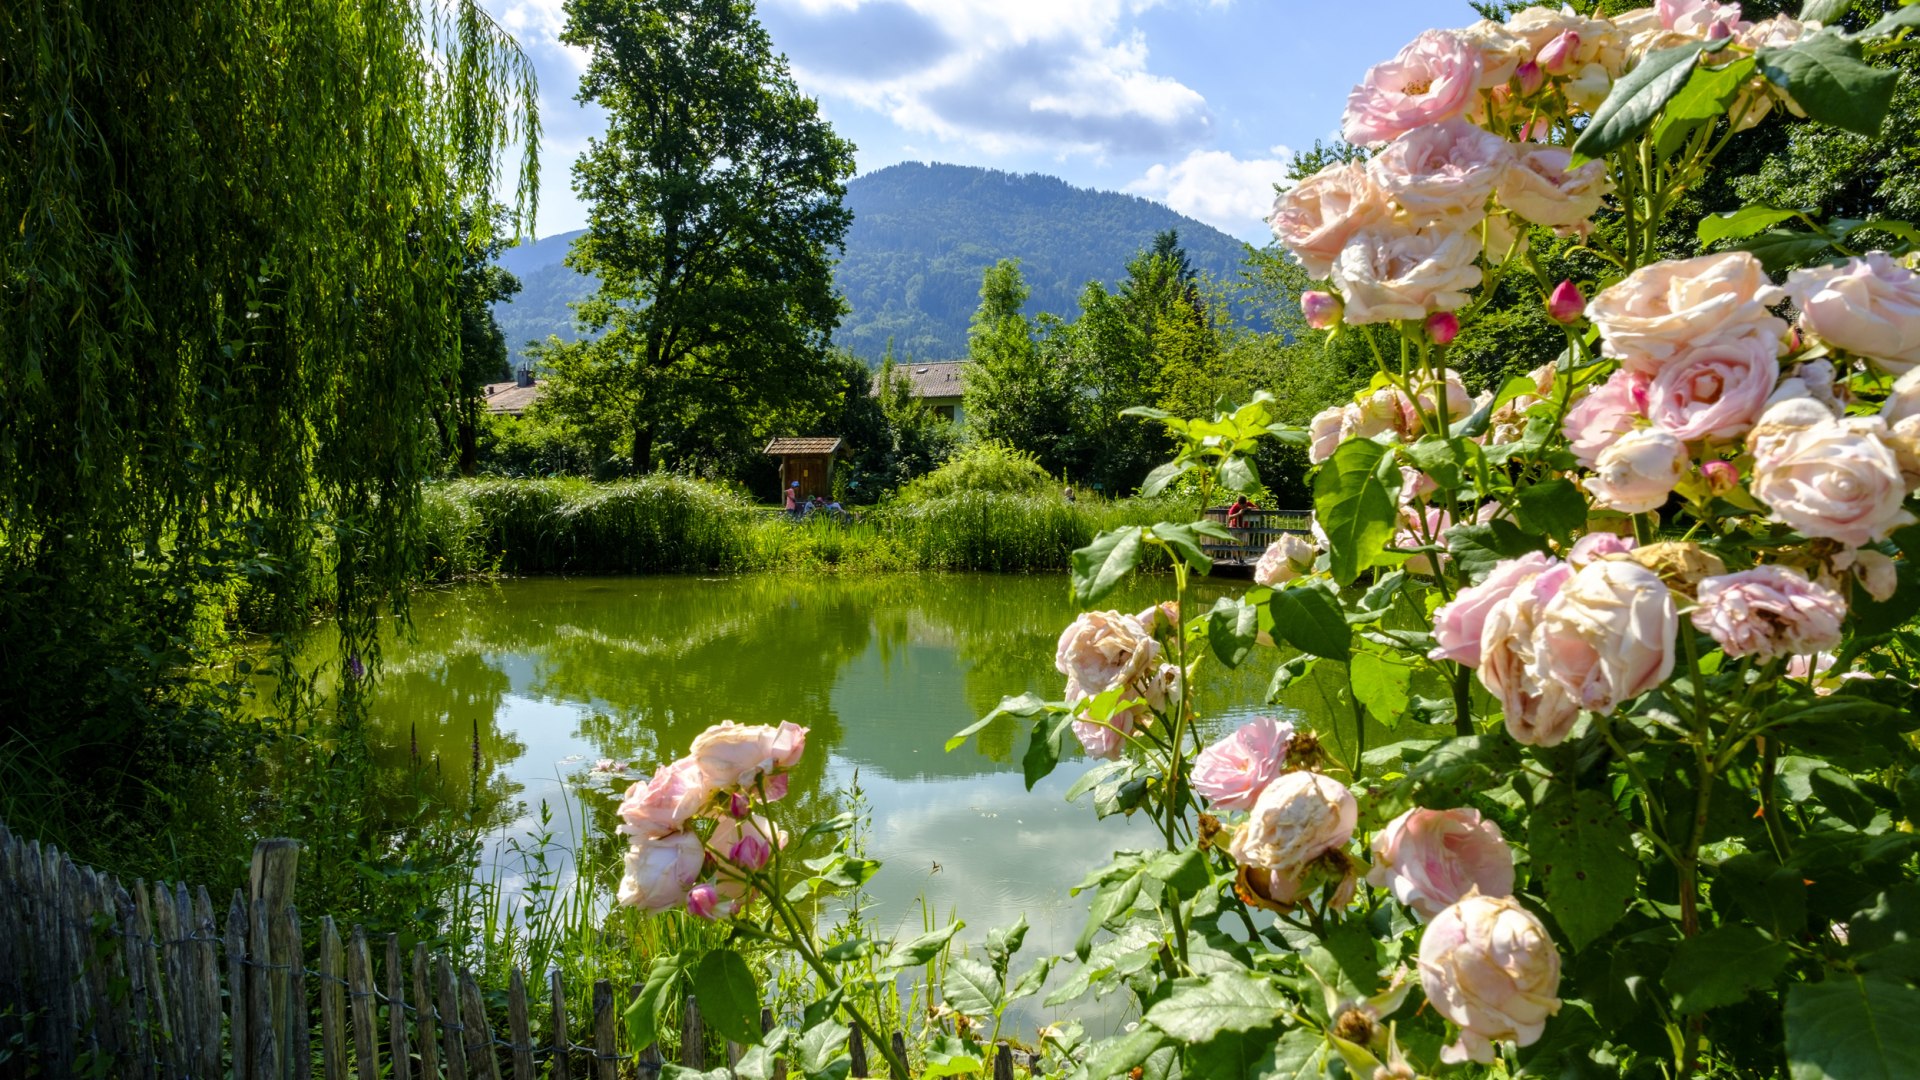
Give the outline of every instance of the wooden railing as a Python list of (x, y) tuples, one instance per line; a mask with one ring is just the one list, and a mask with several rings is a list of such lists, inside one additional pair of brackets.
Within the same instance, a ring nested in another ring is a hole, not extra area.
[[(218, 924), (207, 889), (137, 881), (129, 888), (41, 843), (21, 841), (0, 824), (0, 1077), (125, 1077), (134, 1080), (313, 1080), (377, 1080), (536, 1080), (618, 1080), (659, 1075), (663, 1059), (658, 1047), (627, 1047), (611, 981), (596, 981), (587, 1015), (570, 1014), (559, 970), (547, 974), (544, 997), (529, 997), (527, 979), (517, 967), (509, 977), (504, 1034), (495, 1031), (473, 973), (418, 944), (406, 952), (391, 933), (382, 948), (358, 925), (343, 940), (332, 918), (322, 918), (313, 964), (303, 946), (300, 914), (291, 903), (299, 846), (289, 839), (264, 840), (255, 849), (248, 891), (236, 891)], [(684, 999), (681, 1065), (707, 1069), (704, 1027), (694, 997)], [(869, 1076), (866, 1050), (855, 1027), (848, 1044), (852, 1076)], [(530, 1033), (535, 1009), (548, 1010), (550, 1041), (536, 1045)], [(1012, 1050), (1002, 1043), (994, 1064), (995, 1080), (1013, 1080)], [(892, 1047), (906, 1061), (905, 1039), (895, 1031)], [(585, 1042), (572, 1042), (575, 1027), (592, 1032)], [(776, 1018), (763, 1010), (761, 1029), (771, 1030)], [(740, 1048), (728, 1045), (729, 1068)]]
[(1247, 509), (1238, 516), (1239, 525), (1228, 525), (1229, 507), (1219, 506), (1206, 509), (1204, 519), (1228, 526), (1237, 538), (1233, 543), (1205, 537), (1202, 543), (1203, 551), (1216, 562), (1249, 563), (1257, 561), (1272, 543), (1285, 533), (1303, 533), (1307, 531), (1311, 511), (1279, 509)]

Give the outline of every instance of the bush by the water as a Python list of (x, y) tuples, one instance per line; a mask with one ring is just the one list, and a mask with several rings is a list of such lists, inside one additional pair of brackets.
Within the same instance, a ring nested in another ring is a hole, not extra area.
[(994, 441), (971, 444), (933, 471), (904, 485), (896, 497), (903, 502), (920, 502), (963, 493), (1002, 493), (1033, 496), (1059, 491), (1058, 482), (1039, 463), (1035, 455)]

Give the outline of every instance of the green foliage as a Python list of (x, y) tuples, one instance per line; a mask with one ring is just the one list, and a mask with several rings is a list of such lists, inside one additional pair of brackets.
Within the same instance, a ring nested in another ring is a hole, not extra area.
[(912, 503), (964, 493), (996, 493), (1029, 496), (1058, 495), (1058, 484), (1032, 455), (997, 442), (981, 441), (968, 444), (935, 470), (906, 484), (898, 493), (899, 502)]

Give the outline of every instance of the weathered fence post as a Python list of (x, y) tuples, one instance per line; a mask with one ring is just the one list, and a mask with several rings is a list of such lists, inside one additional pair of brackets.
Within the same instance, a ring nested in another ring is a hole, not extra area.
[(548, 974), (550, 1002), (554, 1040), (551, 1076), (553, 1080), (571, 1080), (570, 1045), (567, 1011), (564, 996), (564, 983), (561, 971), (557, 967), (550, 970)]
[(509, 1024), (513, 1058), (514, 1080), (535, 1080), (534, 1064), (524, 977), (517, 965), (511, 970), (509, 989)]
[(869, 1067), (865, 1045), (859, 1026), (855, 1023), (849, 1023), (849, 1055), (851, 1062), (851, 1075), (859, 1079), (869, 1076)]
[(319, 993), (322, 1029), (322, 1051), (324, 1080), (346, 1080), (344, 981), (344, 950), (334, 919), (328, 915), (323, 918), (319, 946)]
[(439, 1047), (436, 1034), (434, 1000), (429, 990), (428, 973), (428, 957), (425, 943), (416, 942), (412, 954), (412, 980), (418, 1020), (419, 1050), (423, 1080), (440, 1080)]
[(462, 1021), (452, 971), (445, 956), (439, 956), (435, 961), (440, 1023), (443, 1035), (448, 1080), (468, 1080), (464, 1033), (465, 1027)]
[(993, 1071), (994, 1080), (1014, 1080), (1012, 1053), (1010, 1044), (1004, 1042), (997, 1045), (996, 1055), (994, 1060)]
[[(904, 1038), (901, 1032), (895, 1031), (891, 1037), (891, 1045), (895, 1058), (904, 1065), (908, 1060), (907, 1050)], [(906, 1076), (893, 1079), (896, 1080), (907, 1080)]]
[(494, 1052), (492, 1036), (477, 983), (469, 969), (463, 968), (460, 973), (460, 986), (462, 1002), (462, 1023), (467, 1028), (468, 1064), (470, 1074), (477, 1080), (500, 1080), (497, 1056)]
[(248, 910), (249, 925), (246, 986), (250, 1012), (252, 1044), (249, 1055), (259, 1080), (280, 1080), (291, 1075), (293, 1036), (290, 968), (303, 963), (297, 943), (287, 952), (284, 919), (293, 895), (298, 858), (298, 843), (292, 839), (277, 838), (260, 841), (255, 847), (251, 867)]
[(348, 946), (348, 1003), (353, 1031), (357, 1074), (360, 1080), (378, 1080), (377, 1036), (370, 955), (366, 932), (363, 926), (354, 926)]
[(688, 994), (684, 1002), (681, 1055), (681, 1064), (691, 1068), (704, 1069), (706, 1064), (704, 1037), (704, 1022), (699, 1012), (696, 997)]
[(617, 1058), (614, 1034), (613, 995), (611, 983), (603, 979), (595, 981), (592, 1000), (595, 1049), (595, 1073), (598, 1080), (617, 1080), (615, 1065)]
[[(386, 979), (389, 1015), (390, 1054), (393, 1063), (391, 1075), (392, 1080), (411, 1080), (411, 1056), (402, 954), (397, 933), (389, 932), (386, 945)], [(427, 1077), (422, 1080), (438, 1080), (438, 1077)]]

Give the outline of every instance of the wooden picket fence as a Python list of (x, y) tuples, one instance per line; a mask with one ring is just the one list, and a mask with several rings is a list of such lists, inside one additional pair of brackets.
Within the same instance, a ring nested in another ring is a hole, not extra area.
[[(592, 988), (590, 1043), (574, 1043), (560, 972), (548, 973), (544, 998), (531, 998), (521, 970), (510, 972), (505, 1033), (494, 1031), (473, 973), (418, 944), (408, 953), (390, 933), (384, 942), (383, 980), (375, 977), (376, 942), (358, 925), (343, 940), (331, 917), (321, 921), (315, 963), (308, 965), (299, 913), (291, 903), (298, 853), (295, 841), (275, 838), (256, 845), (247, 892), (236, 890), (219, 924), (207, 889), (136, 881), (131, 889), (48, 846), (19, 840), (0, 823), (0, 1078), (124, 1077), (135, 1080), (346, 1080), (537, 1080), (623, 1080), (658, 1076), (663, 1059), (657, 1047), (628, 1048), (616, 1018), (615, 987), (603, 979)], [(694, 998), (685, 999), (681, 1065), (707, 1069), (703, 1024)], [(536, 1046), (529, 1025), (536, 1008), (550, 1009), (552, 1042)], [(853, 1076), (870, 1075), (857, 1028), (849, 1044)], [(1011, 1051), (1003, 1044), (994, 1063), (995, 1080), (1013, 1080)], [(904, 1039), (895, 1032), (891, 1047), (906, 1058)], [(770, 1031), (774, 1017), (763, 1011), (762, 1028)]]

